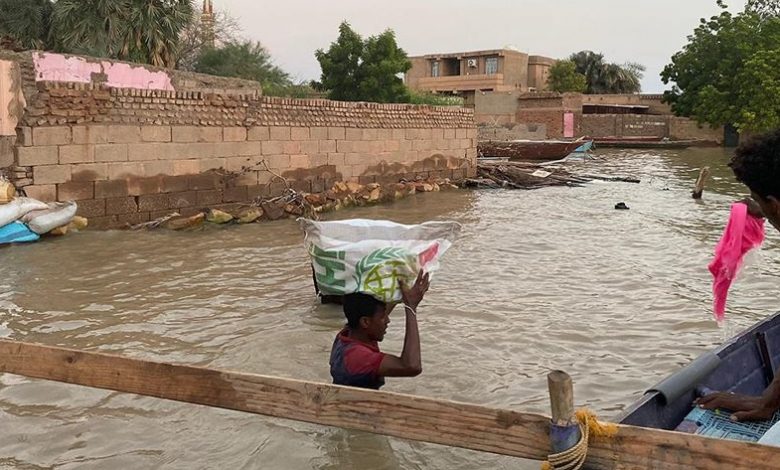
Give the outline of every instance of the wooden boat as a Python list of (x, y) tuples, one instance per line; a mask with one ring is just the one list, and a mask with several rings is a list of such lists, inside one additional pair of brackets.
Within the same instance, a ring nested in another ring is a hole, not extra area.
[(619, 423), (657, 429), (674, 430), (680, 424), (692, 409), (693, 400), (711, 390), (737, 393), (755, 396), (759, 396), (773, 379), (776, 368), (780, 363), (780, 312), (755, 325), (730, 340), (714, 351), (706, 353), (647, 391), (643, 397), (624, 411), (618, 418)]
[(478, 153), (481, 157), (506, 158), (513, 160), (542, 161), (549, 161), (562, 159), (572, 153), (587, 142), (584, 138), (573, 141), (548, 140), (540, 141), (524, 140), (502, 141), (483, 141), (478, 143)]

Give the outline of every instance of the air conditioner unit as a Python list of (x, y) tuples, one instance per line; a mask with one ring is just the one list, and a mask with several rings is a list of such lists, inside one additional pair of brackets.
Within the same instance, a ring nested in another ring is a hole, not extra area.
[(467, 66), (470, 68), (477, 68), (477, 59), (468, 59), (467, 62)]

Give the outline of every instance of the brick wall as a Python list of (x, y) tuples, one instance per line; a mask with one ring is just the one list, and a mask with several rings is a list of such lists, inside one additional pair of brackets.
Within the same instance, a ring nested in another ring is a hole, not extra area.
[[(476, 130), (471, 109), (267, 98), (247, 88), (191, 91), (175, 90), (119, 88), (96, 82), (81, 83), (37, 80), (34, 84), (24, 83), (27, 106), (18, 128), (11, 173), (16, 185), (30, 196), (47, 201), (79, 200), (79, 213), (93, 220), (91, 226), (101, 228), (142, 222), (176, 210), (185, 215), (206, 207), (243, 203), (258, 198), (281, 194), (288, 184), (300, 191), (317, 192), (330, 188), (335, 181), (391, 182), (418, 176), (460, 178), (474, 174), (476, 162)], [(171, 79), (174, 88), (182, 79)]]
[(723, 128), (702, 127), (691, 119), (666, 115), (602, 115), (590, 114), (581, 116), (582, 122), (581, 133), (588, 136), (597, 138), (616, 137), (646, 137), (669, 138), (673, 140), (683, 140), (696, 139), (719, 144), (723, 141)]

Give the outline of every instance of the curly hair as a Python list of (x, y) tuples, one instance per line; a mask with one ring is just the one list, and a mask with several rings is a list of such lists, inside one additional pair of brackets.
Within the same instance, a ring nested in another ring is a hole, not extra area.
[(756, 194), (765, 199), (772, 196), (780, 200), (780, 129), (775, 131), (755, 137), (739, 146), (734, 156), (729, 164), (738, 180), (746, 185)]

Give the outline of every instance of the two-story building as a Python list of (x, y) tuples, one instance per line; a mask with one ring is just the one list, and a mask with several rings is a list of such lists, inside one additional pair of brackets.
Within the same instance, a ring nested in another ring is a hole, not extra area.
[(550, 67), (555, 63), (555, 59), (539, 56), (530, 56), (522, 52), (509, 49), (491, 50), (441, 54), (431, 54), (423, 56), (411, 57), (412, 67), (406, 74), (405, 79), (407, 86), (414, 90), (448, 94), (463, 95), (467, 102), (475, 92), (528, 91), (543, 91), (547, 89), (547, 79)]

